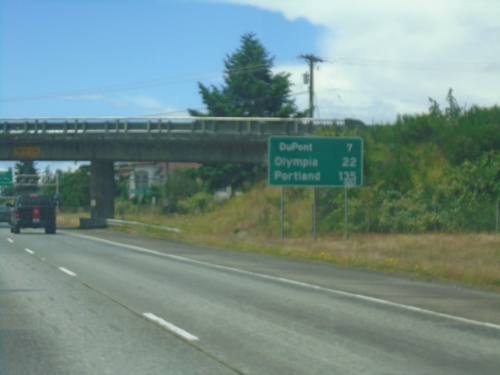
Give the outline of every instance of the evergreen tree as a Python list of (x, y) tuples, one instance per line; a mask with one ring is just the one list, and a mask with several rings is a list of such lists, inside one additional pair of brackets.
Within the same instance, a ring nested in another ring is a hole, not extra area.
[(192, 116), (238, 117), (278, 117), (282, 118), (295, 117), (303, 117), (305, 113), (299, 112), (293, 99), (290, 98), (291, 90), (290, 73), (280, 73), (272, 75), (273, 59), (253, 33), (242, 35), (241, 46), (234, 54), (228, 56), (224, 62), (224, 85), (219, 88), (212, 85), (211, 89), (199, 82), (200, 93), (207, 108), (207, 114), (199, 111), (190, 109), (189, 111)]
[[(242, 35), (241, 42), (241, 47), (224, 61), (224, 83), (220, 88), (213, 85), (208, 87), (199, 82), (199, 91), (207, 108), (206, 113), (191, 109), (188, 111), (192, 116), (231, 117), (275, 117), (284, 118), (305, 116), (305, 112), (299, 112), (291, 95), (290, 73), (284, 73), (272, 74), (273, 59), (253, 33)], [(205, 182), (205, 186), (211, 191), (231, 185), (233, 189), (239, 188), (247, 182), (251, 182), (265, 174), (263, 166), (257, 167), (251, 164), (204, 164), (199, 169), (199, 177)]]

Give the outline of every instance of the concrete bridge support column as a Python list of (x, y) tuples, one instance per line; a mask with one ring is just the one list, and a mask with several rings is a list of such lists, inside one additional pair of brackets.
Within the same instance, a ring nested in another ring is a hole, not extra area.
[(114, 218), (114, 195), (115, 191), (114, 170), (114, 162), (106, 160), (91, 160), (91, 182), (90, 180), (91, 188), (91, 219), (101, 219)]

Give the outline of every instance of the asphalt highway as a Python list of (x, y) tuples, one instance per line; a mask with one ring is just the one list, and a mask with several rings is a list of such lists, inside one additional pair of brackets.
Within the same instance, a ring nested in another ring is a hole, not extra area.
[(500, 294), (448, 284), (425, 282), (360, 270), (352, 270), (255, 254), (247, 254), (183, 244), (102, 230), (91, 231), (61, 230), (55, 235), (45, 235), (43, 231), (26, 229), (19, 235), (12, 235), (6, 226), (0, 228), (0, 374), (347, 374), (498, 374), (500, 367)]

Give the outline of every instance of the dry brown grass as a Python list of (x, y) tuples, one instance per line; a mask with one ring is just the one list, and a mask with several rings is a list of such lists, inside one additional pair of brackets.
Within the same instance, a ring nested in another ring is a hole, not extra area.
[(316, 241), (309, 237), (286, 239), (282, 242), (278, 238), (258, 237), (245, 232), (231, 233), (209, 233), (191, 232), (174, 233), (135, 227), (126, 230), (188, 243), (208, 245), (242, 251), (255, 252), (306, 260), (333, 264), (346, 267), (356, 267), (430, 280), (455, 282), (466, 285), (482, 287), (500, 291), (500, 235), (476, 233), (452, 234), (444, 233), (422, 234), (355, 234), (346, 240), (340, 235), (320, 236)]
[[(305, 217), (288, 224), (287, 230), (291, 233), (296, 233), (295, 237), (285, 237), (284, 242), (279, 239), (279, 214), (275, 201), (279, 198), (279, 190), (275, 189), (270, 195), (260, 194), (257, 190), (252, 196), (238, 197), (219, 210), (209, 213), (193, 215), (157, 215), (150, 213), (134, 213), (125, 217), (126, 220), (131, 220), (163, 226), (175, 227), (181, 229), (181, 234), (143, 227), (128, 227), (123, 230), (190, 243), (208, 245), (243, 251), (257, 252), (327, 263), (350, 267), (358, 267), (430, 280), (450, 281), (468, 285), (500, 290), (500, 235), (483, 233), (437, 233), (415, 234), (351, 234), (350, 239), (345, 239), (342, 234), (320, 234), (315, 242), (310, 233), (310, 217)], [(80, 215), (63, 215), (58, 216), (58, 225), (78, 227)], [(299, 212), (308, 208), (303, 205), (295, 209)]]
[(58, 227), (62, 227), (77, 228), (79, 227), (79, 221), (80, 217), (88, 217), (90, 216), (85, 214), (63, 213), (58, 213), (56, 217), (56, 222)]
[(479, 234), (475, 233), (465, 234), (434, 233), (413, 235), (405, 234), (379, 235), (357, 234), (347, 240), (340, 238), (330, 237), (322, 238), (313, 243), (296, 240), (285, 242), (284, 247), (303, 258), (328, 262), (343, 265), (362, 267), (381, 271), (413, 276), (426, 279), (454, 281), (465, 284), (500, 289), (500, 236), (492, 234)]

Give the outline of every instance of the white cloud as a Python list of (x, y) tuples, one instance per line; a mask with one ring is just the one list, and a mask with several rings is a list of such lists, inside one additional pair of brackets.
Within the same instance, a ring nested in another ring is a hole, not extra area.
[(161, 108), (162, 108), (162, 104), (155, 98), (147, 96), (143, 96), (139, 97), (129, 97), (128, 100), (131, 104), (147, 111), (152, 110), (157, 110)]
[[(367, 121), (394, 121), (397, 114), (427, 112), (429, 96), (443, 102), (449, 88), (453, 88), (460, 104), (490, 106), (500, 103), (500, 67), (500, 50), (497, 43), (500, 38), (500, 3), (496, 0), (422, 0), (418, 1), (384, 0), (265, 0), (220, 0), (219, 2), (254, 6), (270, 11), (279, 12), (291, 20), (302, 18), (327, 30), (316, 43), (320, 48), (319, 56), (325, 59), (316, 75), (315, 90), (322, 117), (354, 116)], [(305, 69), (290, 67), (297, 82)], [(279, 66), (278, 71), (285, 70)]]
[(110, 96), (96, 95), (80, 97), (81, 98), (89, 100), (97, 100), (107, 102), (122, 110), (125, 109), (140, 116), (171, 114), (179, 113), (184, 111), (164, 104), (158, 98), (148, 95), (126, 95)]
[(136, 97), (129, 97), (125, 100), (140, 114), (138, 115), (151, 116), (156, 115), (161, 116), (165, 115), (174, 116), (178, 113), (183, 111), (173, 107), (166, 105), (159, 100), (153, 97), (149, 96), (138, 96)]

